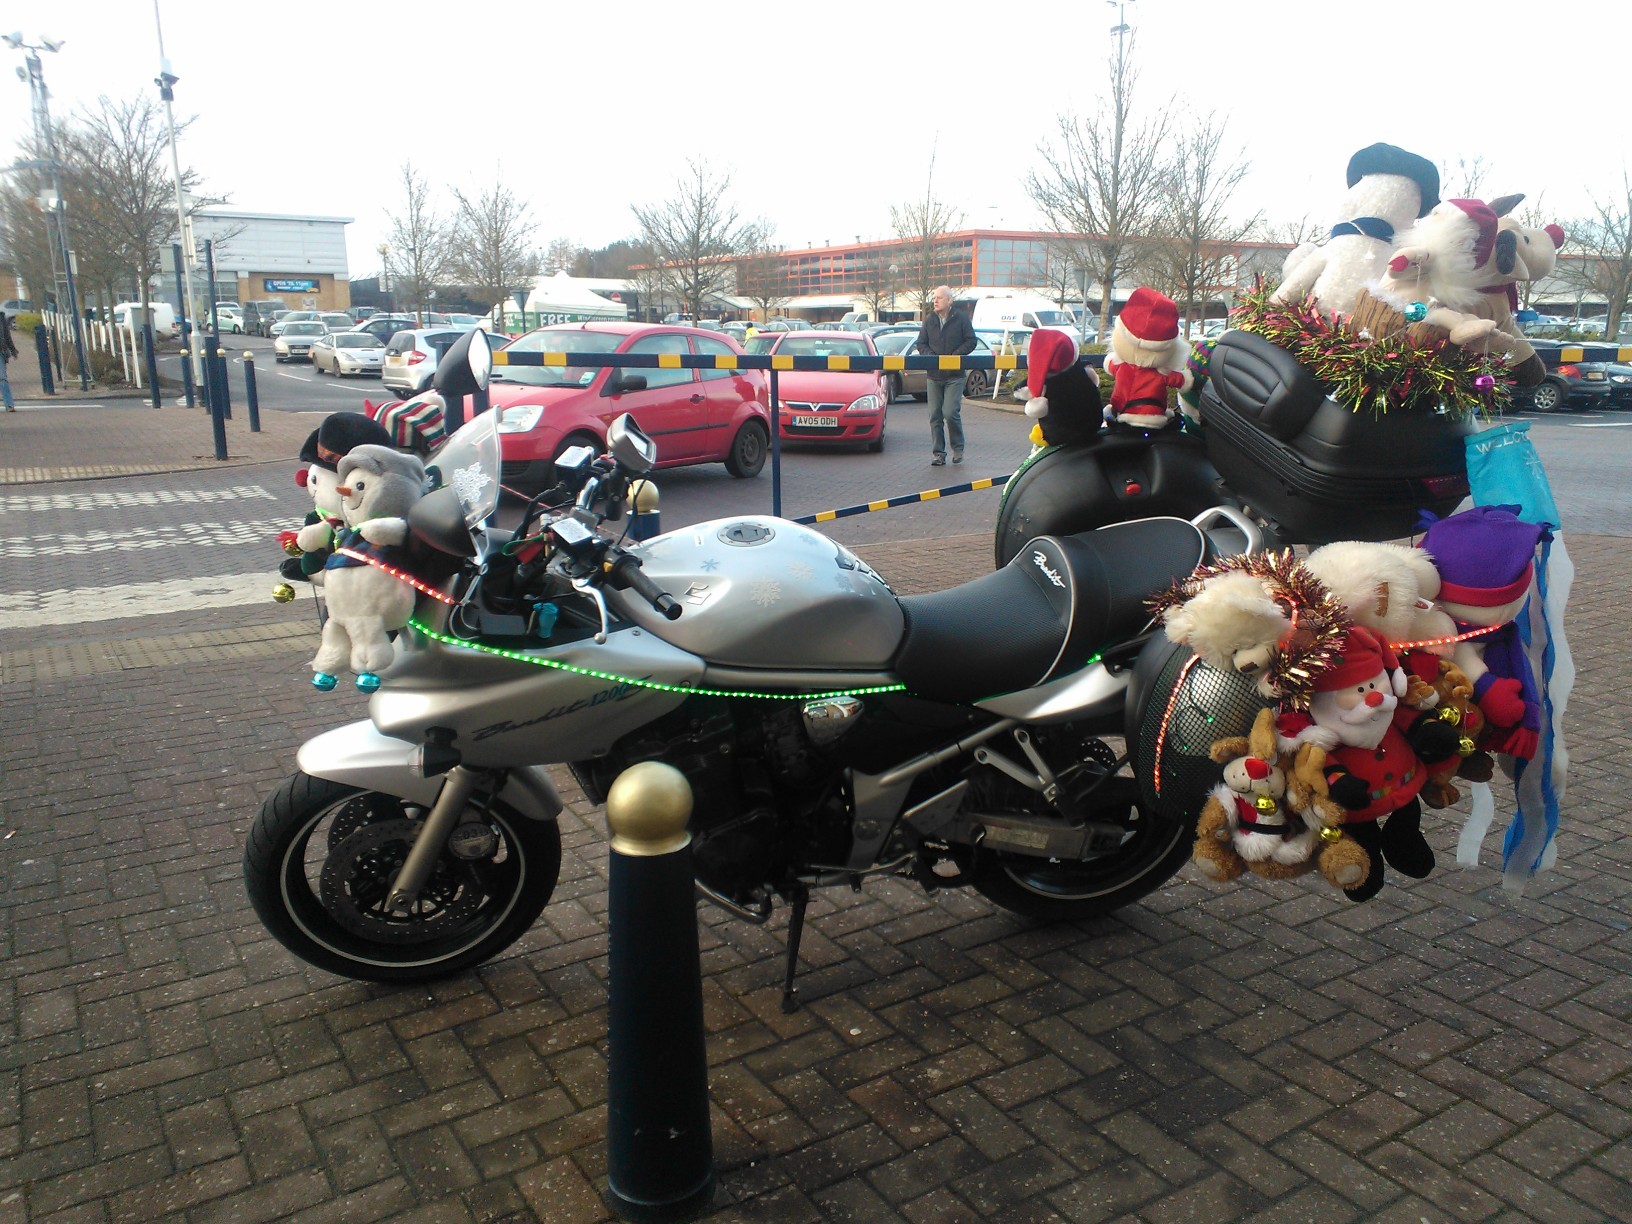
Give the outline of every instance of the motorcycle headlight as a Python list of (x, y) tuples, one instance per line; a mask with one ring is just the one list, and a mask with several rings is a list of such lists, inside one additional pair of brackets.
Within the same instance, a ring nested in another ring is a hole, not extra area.
[(541, 419), (543, 409), (542, 405), (524, 405), (505, 408), (500, 412), (497, 423), (497, 428), (500, 433), (521, 433), (531, 431)]
[(849, 411), (856, 413), (867, 413), (880, 411), (882, 404), (881, 396), (875, 394), (869, 394), (858, 398), (849, 405)]

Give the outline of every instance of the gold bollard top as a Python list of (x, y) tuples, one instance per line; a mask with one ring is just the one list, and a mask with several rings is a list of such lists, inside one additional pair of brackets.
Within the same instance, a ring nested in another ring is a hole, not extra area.
[(690, 837), (685, 825), (692, 811), (693, 796), (689, 782), (679, 770), (662, 762), (650, 761), (634, 765), (618, 776), (608, 792), (606, 806), (612, 849), (625, 855), (648, 857), (672, 853), (689, 845)]
[(634, 482), (629, 489), (634, 511), (641, 514), (650, 513), (659, 510), (660, 495), (657, 486), (648, 479), (643, 478)]

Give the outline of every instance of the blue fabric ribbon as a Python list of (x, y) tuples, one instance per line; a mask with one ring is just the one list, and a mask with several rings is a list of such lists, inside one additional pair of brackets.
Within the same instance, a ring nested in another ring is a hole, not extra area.
[(1330, 237), (1353, 235), (1363, 236), (1383, 241), (1392, 241), (1395, 232), (1393, 225), (1383, 218), (1366, 216), (1355, 218), (1335, 224), (1330, 231)]

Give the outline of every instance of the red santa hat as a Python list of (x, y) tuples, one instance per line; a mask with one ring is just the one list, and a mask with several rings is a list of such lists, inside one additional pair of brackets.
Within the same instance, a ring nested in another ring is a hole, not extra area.
[[(1032, 403), (1042, 401), (1047, 379), (1068, 369), (1077, 362), (1079, 355), (1077, 344), (1071, 336), (1059, 330), (1041, 329), (1033, 332), (1027, 350), (1027, 389)], [(1046, 406), (1040, 412), (1032, 413), (1028, 403), (1028, 413), (1037, 416), (1046, 414)]]
[(1396, 695), (1403, 695), (1406, 678), (1393, 651), (1371, 631), (1361, 626), (1354, 626), (1348, 630), (1330, 668), (1314, 680), (1313, 689), (1317, 692), (1334, 692), (1359, 686), (1385, 672)]
[(1119, 322), (1130, 339), (1139, 347), (1155, 350), (1167, 349), (1178, 336), (1178, 316), (1175, 301), (1148, 287), (1140, 286), (1130, 296), (1119, 317)]

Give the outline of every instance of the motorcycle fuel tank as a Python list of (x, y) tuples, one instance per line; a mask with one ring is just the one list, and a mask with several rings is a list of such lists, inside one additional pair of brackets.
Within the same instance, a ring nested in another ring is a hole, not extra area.
[(617, 600), (627, 617), (682, 650), (721, 665), (767, 668), (876, 670), (888, 666), (904, 634), (904, 613), (884, 580), (847, 549), (808, 527), (772, 517), (743, 516), (708, 521), (654, 538), (638, 548), (644, 573), (681, 603), (682, 615), (668, 622), (642, 600), (624, 593)]

